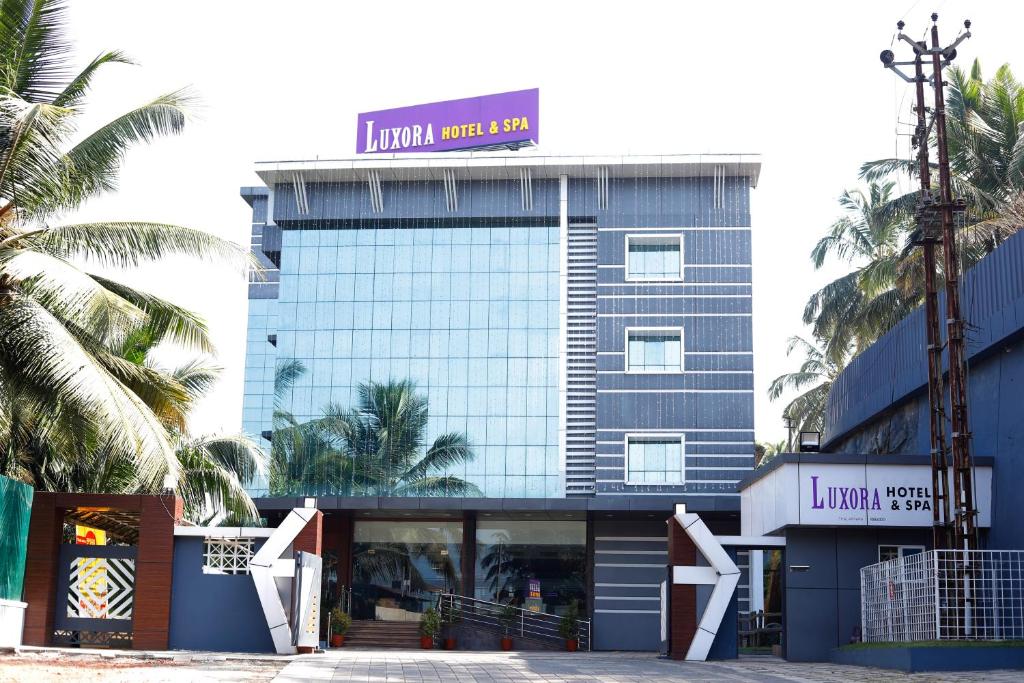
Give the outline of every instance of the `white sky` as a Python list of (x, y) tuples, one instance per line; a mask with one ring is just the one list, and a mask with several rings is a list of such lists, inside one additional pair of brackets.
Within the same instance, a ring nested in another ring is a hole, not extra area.
[[(839, 266), (815, 272), (807, 254), (838, 214), (836, 199), (844, 188), (856, 186), (860, 162), (894, 155), (896, 111), (909, 121), (912, 92), (881, 66), (877, 55), (893, 41), (896, 20), (905, 15), (909, 33), (924, 34), (931, 10), (939, 11), (944, 43), (970, 18), (975, 36), (960, 47), (960, 64), (980, 56), (986, 76), (1007, 61), (1024, 77), (1024, 47), (1019, 34), (1024, 4), (1002, 0), (935, 0), (910, 7), (912, 0), (796, 3), (762, 2), (464, 2), (158, 1), (94, 0), (71, 6), (70, 29), (82, 64), (104, 49), (123, 49), (142, 66), (111, 66), (96, 82), (85, 129), (162, 93), (190, 84), (202, 98), (200, 117), (184, 135), (132, 151), (124, 166), (120, 191), (94, 201), (70, 220), (130, 218), (175, 223), (199, 228), (247, 245), (251, 211), (238, 195), (239, 186), (260, 184), (251, 167), (258, 160), (353, 157), (357, 112), (533, 87), (541, 88), (541, 151), (548, 154), (761, 153), (764, 161), (759, 187), (753, 191), (755, 406), (757, 439), (782, 440), (781, 404), (767, 401), (769, 381), (799, 363), (784, 356), (787, 336), (805, 332), (799, 318), (808, 295), (845, 270)], [(189, 262), (148, 268), (124, 279), (201, 313), (208, 321), (225, 372), (219, 385), (193, 418), (198, 432), (240, 429), (247, 298), (241, 274)], [(907, 155), (908, 138), (900, 137), (899, 152)]]

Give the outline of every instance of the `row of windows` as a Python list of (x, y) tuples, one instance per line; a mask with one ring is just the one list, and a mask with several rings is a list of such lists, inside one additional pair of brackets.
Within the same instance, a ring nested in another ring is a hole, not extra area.
[(382, 302), (401, 301), (474, 301), (493, 300), (496, 304), (511, 301), (558, 300), (557, 278), (555, 273), (544, 271), (508, 273), (452, 273), (441, 272), (382, 274), (298, 274), (285, 279), (280, 298), (281, 302), (378, 301)]
[(286, 243), (282, 256), (282, 270), (287, 273), (386, 273), (447, 272), (460, 273), (557, 271), (559, 266), (557, 242), (522, 245), (448, 245), (384, 246), (375, 245), (330, 247), (289, 247)]
[(374, 329), (383, 331), (400, 330), (449, 329), (476, 330), (493, 329), (497, 330), (558, 329), (558, 301), (463, 302), (433, 301), (428, 303), (406, 302), (339, 302), (282, 304), (280, 330), (313, 330)]
[(477, 372), (492, 362), (508, 361), (510, 365), (524, 368), (530, 364), (544, 364), (546, 358), (558, 357), (558, 336), (554, 330), (497, 330), (492, 332), (456, 330), (443, 331), (413, 330), (334, 330), (327, 330), (322, 332), (305, 332), (283, 333), (277, 338), (280, 352), (283, 357), (312, 358), (347, 358), (358, 359), (373, 358), (402, 360), (445, 359), (460, 360), (474, 365)]
[(558, 227), (478, 227), (454, 228), (436, 227), (426, 222), (419, 228), (380, 228), (325, 230), (297, 230), (285, 232), (284, 241), (286, 245), (294, 247), (315, 247), (357, 245), (504, 244), (558, 243), (560, 231)]

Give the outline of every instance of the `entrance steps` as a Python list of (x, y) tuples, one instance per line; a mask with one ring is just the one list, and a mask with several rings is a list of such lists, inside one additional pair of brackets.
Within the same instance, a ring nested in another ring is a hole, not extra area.
[(345, 637), (345, 647), (390, 648), (416, 649), (420, 647), (419, 622), (380, 621), (370, 620), (359, 620), (353, 622)]

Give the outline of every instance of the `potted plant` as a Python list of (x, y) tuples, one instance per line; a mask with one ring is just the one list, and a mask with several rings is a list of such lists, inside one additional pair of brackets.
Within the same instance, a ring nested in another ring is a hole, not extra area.
[(441, 629), (441, 618), (437, 611), (431, 607), (424, 611), (420, 622), (421, 644), (421, 649), (432, 649), (434, 645), (434, 639)]
[(502, 608), (499, 614), (499, 621), (504, 630), (504, 634), (501, 640), (501, 649), (504, 651), (510, 651), (513, 646), (513, 641), (511, 635), (511, 630), (518, 616), (518, 609), (510, 602)]
[(458, 612), (454, 608), (442, 614), (445, 627), (445, 637), (443, 641), (443, 646), (445, 650), (453, 650), (457, 649), (457, 641), (453, 627), (460, 620)]
[(577, 651), (578, 645), (578, 625), (579, 613), (576, 601), (572, 601), (559, 623), (559, 633), (566, 640), (566, 651), (573, 652)]
[(331, 610), (330, 632), (331, 630), (330, 643), (331, 647), (342, 647), (345, 635), (351, 626), (352, 621), (350, 616), (339, 607), (336, 607)]

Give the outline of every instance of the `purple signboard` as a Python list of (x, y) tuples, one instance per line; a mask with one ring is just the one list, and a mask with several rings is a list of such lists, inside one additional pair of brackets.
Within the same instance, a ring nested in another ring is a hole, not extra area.
[(357, 153), (432, 152), (497, 147), (515, 148), (538, 143), (539, 88), (484, 96), (425, 104), (358, 114)]

